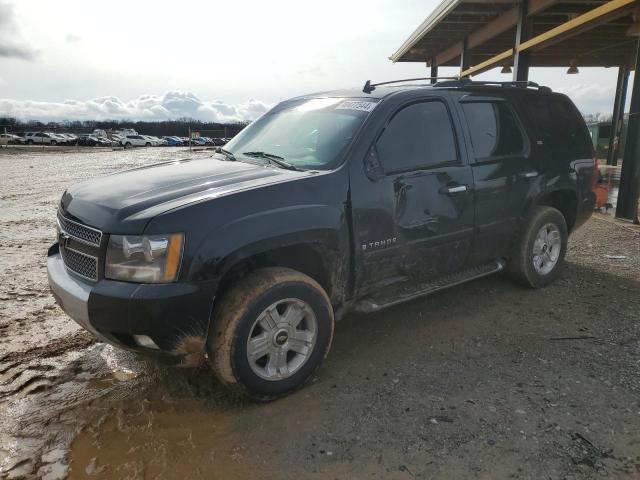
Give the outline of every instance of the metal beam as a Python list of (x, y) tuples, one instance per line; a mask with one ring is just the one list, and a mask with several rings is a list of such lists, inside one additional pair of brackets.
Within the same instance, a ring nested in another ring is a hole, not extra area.
[(466, 70), (467, 70), (469, 62), (469, 58), (467, 45), (467, 41), (466, 36), (460, 43), (460, 74)]
[(614, 104), (608, 152), (607, 153), (607, 165), (617, 165), (620, 143), (620, 136), (622, 131), (624, 115), (624, 109), (626, 101), (626, 92), (628, 87), (629, 69), (627, 65), (623, 65), (619, 67)]
[[(516, 26), (518, 21), (519, 6), (515, 6), (488, 23), (483, 27), (469, 34), (467, 41), (468, 48), (472, 49), (501, 34)], [(532, 16), (558, 3), (560, 0), (530, 0), (528, 3), (528, 10), (527, 15)], [(459, 43), (446, 49), (436, 56), (437, 65), (441, 65), (459, 56), (460, 54)]]
[(509, 58), (513, 56), (514, 50), (510, 49), (497, 55), (486, 61), (462, 71), (461, 77), (465, 77), (471, 75), (477, 75), (481, 73), (486, 70), (494, 67), (496, 63)]
[(527, 18), (528, 14), (528, 0), (522, 0), (518, 8), (518, 19), (516, 29), (515, 44), (513, 64), (513, 81), (527, 81), (529, 72), (530, 60), (530, 52), (522, 51), (518, 49), (523, 42), (531, 38), (532, 34), (532, 22)]
[[(640, 4), (640, 0), (610, 0), (609, 2), (548, 31), (534, 37), (520, 44), (515, 51), (520, 53), (524, 51), (532, 49), (535, 51), (543, 49), (562, 40), (590, 29), (594, 28), (612, 18), (616, 18), (627, 14), (635, 7)], [(483, 70), (487, 70), (501, 61), (505, 59), (504, 52), (484, 62)]]
[(430, 75), (431, 79), (429, 82), (433, 84), (437, 82), (438, 72), (438, 66), (435, 62), (435, 59), (431, 59), (430, 66)]
[(640, 223), (638, 216), (638, 202), (640, 195), (640, 73), (640, 40), (639, 38), (636, 51), (635, 69), (628, 123), (624, 156), (621, 173), (620, 184), (615, 215), (619, 218), (630, 220), (636, 223)]
[(630, 11), (640, 3), (638, 0), (612, 0), (602, 5), (560, 25), (529, 40), (524, 42), (518, 47), (518, 51), (523, 51), (534, 48), (540, 49), (586, 30), (593, 28), (611, 19), (624, 15)]

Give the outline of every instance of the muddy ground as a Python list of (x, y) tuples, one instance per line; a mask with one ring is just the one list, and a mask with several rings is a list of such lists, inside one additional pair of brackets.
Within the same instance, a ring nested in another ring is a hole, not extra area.
[(204, 369), (192, 371), (161, 367), (93, 341), (59, 310), (47, 292), (44, 254), (54, 237), (55, 204), (67, 184), (123, 168), (185, 157), (188, 153), (177, 149), (159, 148), (122, 151), (0, 151), (0, 478), (150, 478), (264, 479), (561, 478), (640, 478), (640, 231), (597, 216), (572, 236), (564, 275), (551, 287), (536, 291), (521, 289), (499, 274), (370, 316), (349, 316), (338, 324), (331, 354), (310, 385), (296, 394), (265, 406), (244, 402), (228, 395)]

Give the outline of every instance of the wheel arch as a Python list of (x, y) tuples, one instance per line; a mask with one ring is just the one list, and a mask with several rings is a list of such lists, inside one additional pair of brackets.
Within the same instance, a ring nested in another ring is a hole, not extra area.
[(219, 282), (216, 297), (222, 297), (238, 281), (251, 272), (261, 268), (272, 267), (284, 267), (293, 269), (308, 276), (317, 282), (325, 291), (334, 305), (339, 304), (343, 297), (342, 280), (343, 270), (340, 266), (346, 263), (339, 259), (340, 251), (337, 246), (308, 240), (283, 244), (281, 241), (269, 241), (246, 247), (234, 252), (224, 259), (219, 268)]
[(572, 231), (576, 221), (578, 210), (578, 201), (576, 192), (570, 189), (559, 189), (548, 192), (546, 192), (538, 198), (533, 206), (547, 206), (552, 207), (560, 211), (565, 219), (565, 220), (569, 234)]

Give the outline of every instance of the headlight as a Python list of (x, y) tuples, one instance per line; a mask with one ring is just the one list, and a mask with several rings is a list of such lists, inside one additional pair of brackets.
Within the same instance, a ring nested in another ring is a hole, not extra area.
[(164, 283), (174, 281), (177, 277), (181, 262), (184, 234), (168, 234), (166, 235), (150, 235), (138, 236), (110, 235), (107, 251), (105, 267), (105, 277), (110, 279), (144, 283)]

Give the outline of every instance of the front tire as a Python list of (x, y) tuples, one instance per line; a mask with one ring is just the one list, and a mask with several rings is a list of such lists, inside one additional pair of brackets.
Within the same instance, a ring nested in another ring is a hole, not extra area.
[(555, 280), (563, 265), (567, 247), (568, 237), (568, 231), (565, 219), (561, 212), (552, 207), (537, 206), (524, 224), (515, 244), (507, 266), (507, 269), (518, 282), (528, 287), (535, 288), (541, 288)]
[(327, 294), (315, 280), (292, 269), (277, 267), (258, 269), (241, 281), (226, 293), (214, 312), (211, 330), (207, 344), (210, 364), (217, 378), (228, 387), (251, 399), (262, 401), (269, 401), (285, 395), (299, 388), (307, 382), (327, 355), (332, 341), (334, 326), (333, 310)]

